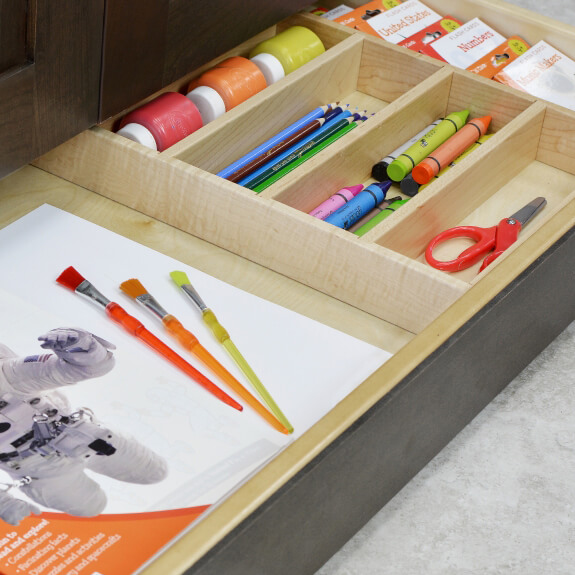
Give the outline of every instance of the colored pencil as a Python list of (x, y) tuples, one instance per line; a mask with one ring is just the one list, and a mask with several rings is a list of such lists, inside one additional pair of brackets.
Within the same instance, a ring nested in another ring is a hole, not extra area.
[(259, 193), (274, 183), (321, 151), (346, 134), (358, 126), (357, 122), (353, 121), (343, 125), (336, 131), (327, 138), (322, 140), (306, 151), (288, 165), (282, 168), (253, 188), (254, 192)]
[(335, 134), (341, 130), (350, 126), (354, 121), (353, 117), (349, 117), (334, 122), (329, 128), (319, 132), (314, 137), (298, 148), (285, 158), (277, 162), (258, 176), (257, 176), (244, 185), (249, 189), (255, 190), (258, 186), (301, 158), (305, 154), (309, 151), (327, 141)]
[(287, 149), (272, 161), (268, 162), (261, 166), (251, 174), (237, 182), (240, 186), (245, 186), (251, 182), (256, 177), (260, 175), (271, 166), (287, 157), (299, 147), (306, 144), (308, 141), (315, 137), (320, 133), (330, 128), (335, 122), (353, 116), (349, 110), (344, 110), (344, 111), (327, 121), (315, 132), (307, 136), (297, 144)]
[(265, 163), (275, 158), (287, 149), (301, 141), (305, 137), (319, 129), (325, 121), (324, 117), (314, 120), (274, 146), (226, 178), (230, 181), (237, 182), (244, 177), (248, 176)]
[(319, 106), (294, 122), (276, 134), (271, 138), (261, 144), (216, 174), (222, 178), (226, 178), (248, 163), (280, 142), (304, 126), (316, 119), (324, 116), (326, 112), (335, 107), (335, 104), (328, 104), (330, 105)]

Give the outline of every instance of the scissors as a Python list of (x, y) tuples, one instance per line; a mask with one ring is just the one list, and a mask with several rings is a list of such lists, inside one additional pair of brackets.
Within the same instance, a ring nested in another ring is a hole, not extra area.
[[(542, 209), (547, 203), (545, 198), (539, 196), (511, 216), (500, 221), (498, 225), (488, 228), (473, 226), (459, 226), (443, 231), (432, 239), (425, 252), (426, 261), (433, 267), (440, 270), (452, 272), (463, 270), (474, 264), (487, 254), (478, 272), (480, 272), (491, 263), (516, 241), (519, 234), (524, 225)], [(439, 261), (432, 257), (433, 249), (439, 244), (451, 239), (463, 237), (475, 240), (475, 244), (465, 250), (455, 259), (448, 261)]]

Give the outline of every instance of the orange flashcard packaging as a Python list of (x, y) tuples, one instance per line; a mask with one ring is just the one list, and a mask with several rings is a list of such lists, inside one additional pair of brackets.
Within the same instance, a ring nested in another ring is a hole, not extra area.
[(462, 22), (452, 16), (448, 15), (399, 43), (399, 45), (403, 46), (415, 51), (429, 55), (437, 59), (444, 60), (439, 56), (435, 50), (429, 50), (429, 45), (438, 39), (461, 26)]
[(400, 4), (400, 0), (373, 0), (340, 17), (336, 18), (334, 21), (376, 36), (379, 36), (371, 26), (366, 22), (371, 18), (376, 16)]
[(467, 68), (469, 71), (491, 79), (507, 65), (512, 62), (527, 51), (530, 46), (520, 36), (512, 36), (507, 40), (484, 56), (472, 65)]

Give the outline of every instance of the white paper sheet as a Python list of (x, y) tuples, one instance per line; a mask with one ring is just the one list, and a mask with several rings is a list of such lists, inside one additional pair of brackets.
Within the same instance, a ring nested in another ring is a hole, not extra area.
[[(116, 367), (108, 375), (67, 388), (66, 393), (74, 405), (91, 407), (99, 419), (114, 429), (132, 434), (169, 460), (169, 478), (156, 485), (136, 486), (98, 477), (110, 497), (106, 513), (121, 513), (174, 508), (214, 503), (289, 442), (303, 433), (391, 356), (389, 353), (312, 320), (233, 287), (173, 259), (47, 204), (0, 231), (0, 340), (22, 356), (41, 352), (37, 336), (56, 327), (77, 325), (116, 344)], [(289, 439), (273, 429), (247, 406), (241, 413), (219, 401), (109, 319), (103, 309), (56, 283), (55, 278), (71, 264), (107, 297), (121, 305), (181, 355), (225, 390), (229, 390), (164, 332), (160, 321), (119, 290), (120, 282), (137, 277), (162, 305), (200, 339), (201, 343), (249, 388), (248, 382), (202, 322), (196, 310), (168, 276), (172, 270), (183, 270), (188, 276), (296, 429)]]

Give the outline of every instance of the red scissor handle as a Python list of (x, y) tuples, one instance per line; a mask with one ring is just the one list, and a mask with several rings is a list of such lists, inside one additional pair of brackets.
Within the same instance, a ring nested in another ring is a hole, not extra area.
[[(426, 259), (429, 264), (437, 269), (452, 272), (463, 270), (473, 265), (492, 250), (495, 250), (486, 257), (479, 271), (481, 271), (501, 254), (506, 249), (515, 242), (521, 229), (521, 224), (516, 220), (505, 218), (496, 226), (489, 228), (483, 228), (475, 226), (462, 226), (451, 228), (439, 234), (433, 238), (427, 247), (425, 254)], [(459, 238), (466, 237), (475, 241), (476, 243), (462, 252), (457, 258), (447, 261), (436, 260), (433, 256), (433, 249), (439, 244), (451, 239)]]
[(482, 271), (516, 241), (522, 228), (522, 224), (518, 219), (510, 218), (502, 219), (497, 227), (495, 250), (485, 258), (480, 268), (478, 273)]

